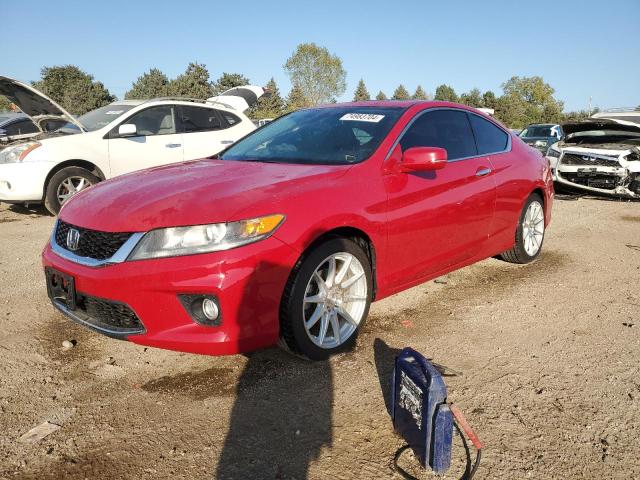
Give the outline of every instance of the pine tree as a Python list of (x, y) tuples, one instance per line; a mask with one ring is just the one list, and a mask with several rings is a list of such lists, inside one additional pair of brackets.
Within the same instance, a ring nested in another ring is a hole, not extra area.
[(213, 95), (218, 95), (223, 92), (230, 89), (235, 87), (242, 86), (250, 84), (249, 79), (243, 75), (238, 73), (228, 73), (224, 72), (212, 85)]
[(259, 99), (256, 106), (249, 111), (248, 116), (253, 119), (277, 118), (284, 113), (284, 101), (280, 94), (278, 87), (273, 77), (272, 77), (266, 86), (268, 92)]
[(125, 99), (147, 99), (166, 96), (168, 95), (168, 89), (169, 81), (166, 75), (158, 69), (152, 68), (137, 79), (133, 84), (131, 89), (125, 93)]
[(354, 96), (353, 101), (368, 101), (371, 99), (368, 91), (362, 78), (360, 80), (354, 93)]
[(185, 72), (169, 83), (169, 94), (177, 96), (183, 96), (201, 99), (205, 99), (212, 96), (212, 87), (209, 81), (209, 73), (204, 64), (199, 64), (196, 62), (191, 62), (188, 66)]
[(379, 91), (377, 95), (376, 96), (376, 100), (383, 101), (388, 99), (386, 95), (383, 91)]
[(286, 102), (285, 109), (286, 113), (310, 106), (310, 102), (305, 96), (302, 90), (299, 86), (294, 84), (288, 96)]
[(408, 100), (411, 98), (409, 93), (406, 89), (401, 83), (396, 89), (393, 94), (392, 99), (397, 100)]
[(442, 101), (447, 101), (457, 103), (459, 99), (453, 88), (445, 84), (444, 84), (437, 87), (435, 93), (435, 100)]
[(417, 100), (427, 100), (428, 98), (427, 94), (426, 93), (423, 89), (421, 85), (418, 85), (412, 97), (412, 99)]

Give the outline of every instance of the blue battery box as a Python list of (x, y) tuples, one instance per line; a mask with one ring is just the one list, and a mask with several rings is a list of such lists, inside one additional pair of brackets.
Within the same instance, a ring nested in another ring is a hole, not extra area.
[(396, 358), (392, 384), (392, 409), (393, 423), (396, 430), (405, 439), (424, 468), (429, 467), (437, 474), (442, 474), (449, 469), (451, 461), (451, 451), (453, 432), (453, 415), (446, 402), (447, 396), (446, 386), (440, 372), (421, 354), (410, 348), (404, 348)]

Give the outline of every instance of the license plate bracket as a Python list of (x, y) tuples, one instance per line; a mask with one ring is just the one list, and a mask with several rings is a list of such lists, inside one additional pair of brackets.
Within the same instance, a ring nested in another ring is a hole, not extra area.
[(58, 271), (52, 268), (47, 267), (45, 271), (47, 286), (48, 297), (54, 302), (62, 303), (68, 310), (75, 310), (77, 303), (74, 277), (71, 276)]

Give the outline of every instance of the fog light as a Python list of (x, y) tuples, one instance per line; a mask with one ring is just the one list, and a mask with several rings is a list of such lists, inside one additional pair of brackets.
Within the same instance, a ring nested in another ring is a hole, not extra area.
[(202, 302), (202, 310), (205, 317), (209, 320), (216, 320), (219, 314), (219, 310), (217, 304), (213, 300), (209, 298), (205, 298)]
[(178, 298), (189, 315), (196, 323), (207, 326), (220, 326), (222, 321), (220, 307), (217, 298), (211, 295), (195, 294), (180, 294)]

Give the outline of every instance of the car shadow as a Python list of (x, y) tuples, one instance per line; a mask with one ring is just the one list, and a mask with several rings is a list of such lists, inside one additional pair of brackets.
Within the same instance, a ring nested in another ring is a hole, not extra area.
[(27, 207), (26, 205), (22, 204), (13, 204), (9, 206), (8, 210), (14, 213), (22, 215), (31, 215), (52, 216), (50, 212), (45, 208), (43, 204), (31, 204)]
[[(213, 478), (222, 480), (235, 479), (308, 479), (310, 464), (319, 457), (322, 450), (332, 445), (332, 428), (333, 382), (330, 362), (309, 362), (277, 348), (269, 348), (246, 354), (248, 360), (239, 378), (235, 391), (235, 400), (231, 411), (228, 430)], [(278, 325), (278, 314), (281, 294), (290, 272), (289, 268), (279, 264), (261, 262), (255, 269), (246, 285), (238, 314), (240, 327), (250, 333), (258, 324), (266, 333), (274, 323)], [(240, 341), (238, 347), (244, 351), (248, 345)]]

